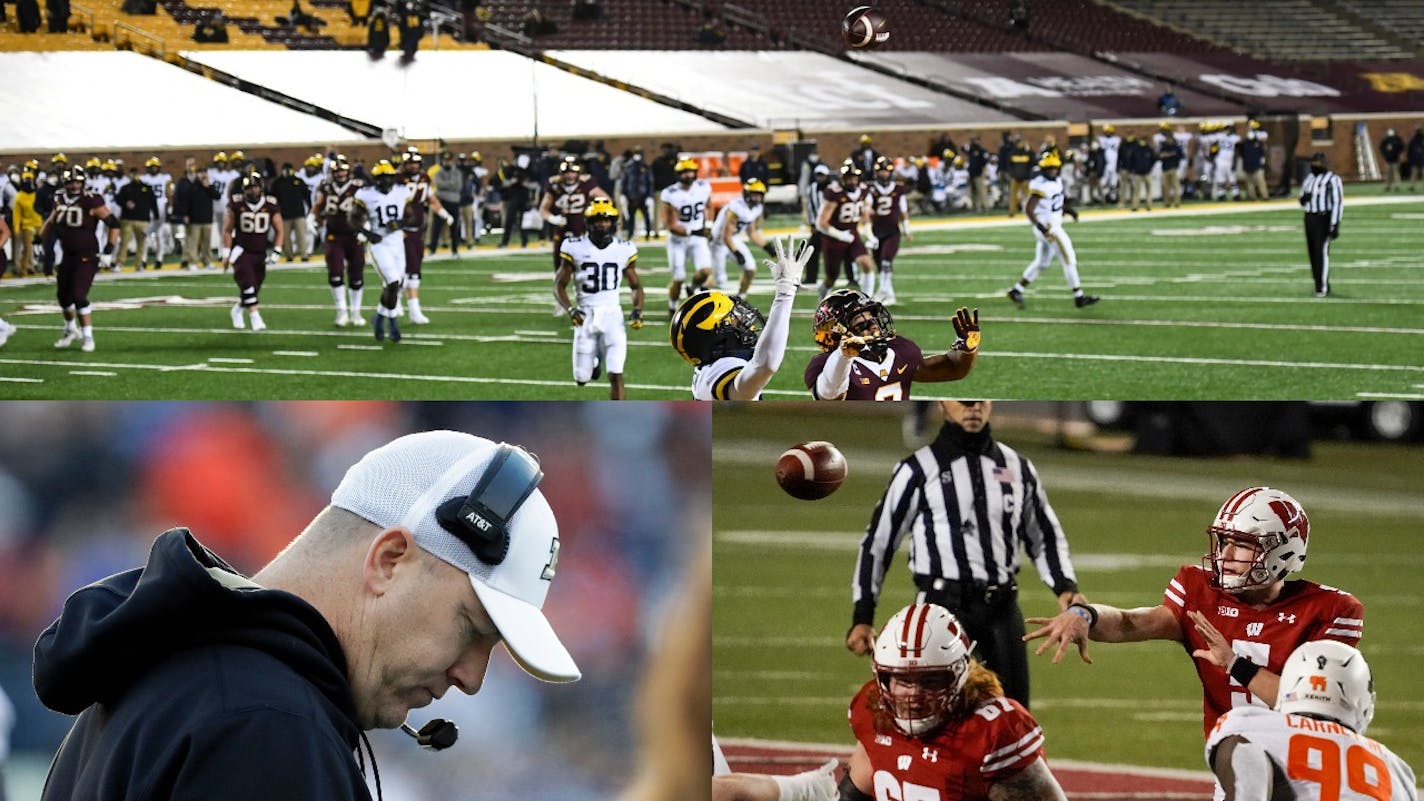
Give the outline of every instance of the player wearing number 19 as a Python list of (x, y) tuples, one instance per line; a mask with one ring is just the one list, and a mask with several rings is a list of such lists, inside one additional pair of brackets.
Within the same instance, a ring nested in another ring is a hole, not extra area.
[(1204, 692), (1204, 731), (1209, 736), (1219, 717), (1235, 708), (1246, 706), (1268, 707), (1276, 703), (1288, 654), (1305, 641), (1328, 639), (1355, 645), (1362, 637), (1364, 606), (1347, 591), (1305, 580), (1285, 580), (1304, 566), (1310, 527), (1304, 508), (1289, 494), (1267, 487), (1249, 487), (1230, 495), (1207, 530), (1210, 550), (1201, 565), (1183, 566), (1165, 587), (1163, 604), (1126, 610), (1100, 604), (1073, 604), (1054, 618), (1028, 618), (1029, 623), (1044, 624), (1023, 639), (1047, 638), (1036, 654), (1057, 644), (1056, 662), (1068, 644), (1077, 644), (1082, 659), (1088, 662), (1087, 641), (1130, 642), (1161, 639), (1179, 642), (1193, 658)]
[(358, 231), (358, 240), (370, 241), (370, 254), (382, 279), (382, 291), (374, 322), (374, 333), (377, 340), (385, 339), (388, 327), (391, 341), (399, 342), (401, 338), (396, 312), (400, 289), (405, 278), (406, 260), (403, 225), (410, 215), (409, 208), (412, 195), (412, 185), (397, 183), (396, 168), (387, 160), (381, 160), (370, 170), (374, 185), (360, 188), (356, 193), (350, 215), (353, 227)]
[(258, 295), (265, 279), (268, 249), (275, 243), (283, 241), (283, 222), (275, 196), (266, 195), (262, 174), (252, 170), (241, 179), (241, 192), (232, 197), (224, 217), (223, 246), (228, 250), (223, 262), (224, 272), (230, 265), (240, 293), (239, 302), (231, 308), (232, 326), (237, 329), (244, 328), (243, 312), (245, 308), (253, 331), (263, 331), (267, 328), (260, 313)]
[(1219, 718), (1206, 743), (1206, 760), (1217, 780), (1216, 798), (1231, 801), (1247, 799), (1277, 801), (1417, 801), (1414, 771), (1402, 759), (1378, 742), (1364, 735), (1374, 713), (1375, 693), (1371, 671), (1363, 655), (1353, 647), (1329, 639), (1304, 643), (1291, 654), (1282, 670), (1280, 696), (1274, 711), (1253, 707), (1236, 708)]
[[(561, 263), (555, 279), (555, 293), (560, 305), (568, 315), (574, 328), (572, 362), (574, 379), (581, 386), (596, 377), (596, 367), (601, 363), (609, 374), (611, 400), (626, 399), (623, 375), (627, 349), (627, 340), (619, 294), (621, 279), (633, 290), (632, 328), (641, 330), (644, 295), (636, 270), (637, 249), (634, 243), (615, 237), (619, 212), (607, 197), (594, 198), (583, 213), (587, 234), (564, 240), (560, 252)], [(577, 304), (570, 302), (567, 287), (575, 278)]]

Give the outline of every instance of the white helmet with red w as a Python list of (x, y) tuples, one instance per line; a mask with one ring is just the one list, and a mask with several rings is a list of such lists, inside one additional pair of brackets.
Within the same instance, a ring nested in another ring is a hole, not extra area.
[[(1204, 566), (1210, 569), (1214, 586), (1233, 592), (1269, 586), (1302, 568), (1306, 557), (1309, 522), (1303, 507), (1289, 494), (1267, 487), (1251, 487), (1237, 492), (1223, 504), (1208, 531), (1210, 552), (1203, 558)], [(1235, 542), (1254, 549), (1256, 555), (1247, 570), (1237, 573), (1224, 573), (1222, 554), (1227, 542)]]
[[(896, 727), (907, 736), (919, 736), (937, 729), (943, 722), (952, 704), (964, 687), (969, 674), (970, 654), (974, 646), (953, 614), (943, 607), (932, 604), (913, 604), (897, 612), (887, 623), (876, 640), (873, 659), (873, 670), (884, 707), (890, 712)], [(892, 692), (891, 679), (897, 679), (901, 689)], [(902, 685), (913, 685), (914, 690), (905, 690)]]

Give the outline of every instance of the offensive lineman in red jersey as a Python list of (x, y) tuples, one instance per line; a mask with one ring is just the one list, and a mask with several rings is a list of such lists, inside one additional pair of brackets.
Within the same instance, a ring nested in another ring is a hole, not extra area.
[(915, 342), (895, 332), (892, 317), (882, 303), (852, 289), (841, 289), (831, 293), (823, 299), (813, 316), (813, 337), (823, 352), (812, 357), (806, 368), (804, 381), (817, 400), (902, 400), (910, 398), (911, 383), (953, 381), (966, 377), (974, 364), (981, 336), (976, 307), (971, 317), (969, 309), (960, 307), (952, 318), (956, 339), (946, 352), (925, 357)]
[(1060, 801), (1066, 798), (1044, 759), (1042, 728), (1021, 704), (1004, 696), (996, 675), (970, 656), (973, 646), (951, 612), (934, 604), (911, 604), (891, 617), (875, 642), (872, 680), (862, 687), (849, 706), (850, 725), (858, 742), (840, 787), (842, 801), (868, 801), (872, 799), (914, 799), (921, 801)]
[(1310, 640), (1334, 639), (1356, 647), (1362, 635), (1364, 606), (1350, 593), (1306, 580), (1285, 580), (1304, 565), (1310, 524), (1302, 506), (1288, 494), (1268, 487), (1250, 487), (1233, 494), (1222, 506), (1208, 531), (1210, 551), (1203, 559), (1204, 564), (1183, 566), (1167, 585), (1162, 605), (1124, 610), (1102, 604), (1074, 604), (1054, 618), (1028, 618), (1029, 623), (1044, 624), (1023, 639), (1048, 638), (1035, 653), (1057, 644), (1056, 663), (1069, 643), (1077, 643), (1082, 660), (1089, 662), (1087, 640), (1126, 642), (1160, 639), (1179, 641), (1193, 657), (1204, 692), (1204, 730), (1209, 734), (1218, 717), (1234, 707), (1275, 705), (1282, 667), (1294, 648)]
[(272, 242), (281, 242), (283, 238), (283, 221), (275, 198), (266, 194), (261, 173), (252, 170), (241, 179), (241, 192), (232, 196), (224, 219), (223, 246), (228, 249), (223, 265), (224, 272), (231, 265), (235, 281), (240, 291), (239, 302), (231, 308), (232, 325), (236, 329), (244, 328), (243, 311), (245, 307), (254, 333), (267, 329), (259, 310), (258, 294), (265, 279), (267, 254)]
[(422, 156), (412, 146), (402, 157), (400, 180), (411, 188), (411, 198), (404, 223), (406, 263), (404, 283), (411, 322), (415, 324), (426, 324), (431, 321), (423, 314), (419, 298), (426, 226), (426, 212), (427, 206), (448, 225), (453, 226), (453, 216), (445, 210), (433, 193), (429, 174), (422, 170)]
[[(52, 230), (57, 230), (64, 256), (57, 268), (57, 299), (65, 320), (64, 334), (55, 343), (55, 348), (66, 348), (76, 341), (81, 341), (81, 351), (91, 352), (95, 349), (88, 292), (100, 268), (111, 264), (118, 237), (118, 218), (111, 213), (102, 196), (85, 190), (86, 176), (82, 168), (72, 167), (61, 173), (63, 188), (55, 197), (55, 208), (41, 226), (39, 237), (43, 241)], [(102, 257), (98, 251), (97, 225), (102, 220), (110, 229)]]
[(907, 241), (912, 238), (909, 228), (909, 213), (906, 186), (894, 180), (892, 164), (888, 158), (882, 156), (876, 160), (873, 171), (874, 179), (868, 188), (867, 203), (869, 209), (872, 235), (877, 241), (873, 257), (879, 271), (879, 287), (874, 297), (888, 306), (897, 303), (892, 280), (893, 263), (898, 251), (902, 234)]
[(839, 181), (831, 184), (822, 191), (824, 200), (814, 228), (822, 234), (822, 255), (826, 269), (820, 292), (822, 298), (835, 287), (842, 264), (852, 261), (857, 265), (859, 288), (873, 297), (875, 290), (875, 268), (867, 249), (875, 249), (879, 244), (872, 235), (868, 244), (862, 240), (858, 227), (869, 222), (868, 194), (861, 184), (862, 171), (852, 164), (846, 164), (840, 170)]
[(324, 257), (328, 272), (328, 279), (336, 310), (335, 326), (364, 326), (365, 322), (360, 313), (364, 283), (365, 249), (350, 221), (350, 213), (356, 192), (362, 185), (361, 180), (351, 178), (350, 166), (344, 155), (336, 155), (332, 161), (329, 179), (322, 182), (318, 187), (313, 207), (322, 217), (326, 231)]

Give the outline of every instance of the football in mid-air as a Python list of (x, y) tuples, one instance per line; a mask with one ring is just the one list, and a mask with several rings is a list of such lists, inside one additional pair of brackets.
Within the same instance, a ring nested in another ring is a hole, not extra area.
[(847, 475), (847, 464), (842, 454), (833, 444), (823, 441), (812, 441), (794, 445), (783, 453), (778, 459), (775, 472), (778, 483), (789, 495), (802, 500), (818, 500), (826, 497), (840, 487)]
[(888, 22), (882, 13), (867, 5), (861, 5), (851, 10), (843, 19), (842, 26), (844, 41), (849, 47), (857, 49), (874, 49), (889, 40)]

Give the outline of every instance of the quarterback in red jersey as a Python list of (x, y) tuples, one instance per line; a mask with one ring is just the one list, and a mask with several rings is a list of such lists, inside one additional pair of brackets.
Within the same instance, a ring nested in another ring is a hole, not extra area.
[(1024, 640), (1047, 637), (1038, 654), (1057, 643), (1056, 663), (1069, 643), (1076, 643), (1083, 659), (1088, 662), (1087, 641), (1126, 642), (1161, 639), (1179, 641), (1193, 657), (1204, 692), (1204, 730), (1209, 734), (1218, 717), (1235, 707), (1248, 706), (1270, 707), (1276, 703), (1282, 666), (1294, 648), (1307, 641), (1331, 638), (1356, 647), (1362, 635), (1364, 608), (1360, 601), (1345, 591), (1306, 580), (1285, 580), (1304, 565), (1310, 524), (1302, 506), (1287, 493), (1267, 487), (1249, 487), (1233, 494), (1221, 507), (1208, 531), (1210, 551), (1199, 565), (1183, 566), (1165, 587), (1163, 604), (1127, 610), (1101, 604), (1073, 605), (1055, 618), (1028, 618), (1042, 627), (1025, 635)]
[(842, 801), (866, 801), (870, 799), (915, 799), (919, 801), (963, 801), (1008, 799), (1059, 800), (1066, 798), (1043, 757), (1044, 734), (1030, 713), (1016, 701), (1005, 697), (994, 673), (969, 656), (973, 646), (949, 610), (933, 604), (911, 604), (889, 619), (874, 645), (874, 678), (857, 693), (849, 708), (850, 724), (858, 742), (840, 786)]

